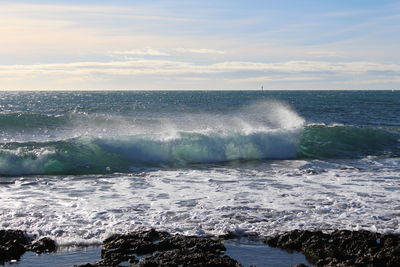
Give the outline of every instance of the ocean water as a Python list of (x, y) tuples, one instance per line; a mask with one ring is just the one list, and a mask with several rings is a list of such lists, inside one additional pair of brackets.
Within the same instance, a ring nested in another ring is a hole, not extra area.
[(239, 236), (248, 233), (267, 235), (295, 229), (326, 230), (345, 229), (400, 233), (400, 91), (195, 91), (187, 92), (147, 91), (125, 92), (0, 92), (0, 228), (20, 229), (37, 236), (50, 236), (62, 245), (98, 244), (109, 235), (148, 227), (180, 233), (200, 235), (233, 232)]

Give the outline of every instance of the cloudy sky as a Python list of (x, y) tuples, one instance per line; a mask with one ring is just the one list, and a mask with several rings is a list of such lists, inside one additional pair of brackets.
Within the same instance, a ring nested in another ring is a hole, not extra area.
[(29, 89), (54, 90), (137, 89), (147, 90), (158, 89), (196, 89), (211, 90), (258, 89), (263, 85), (265, 89), (400, 89), (400, 1), (380, 0), (272, 0), (215, 0), (77, 1), (0, 1), (0, 90)]

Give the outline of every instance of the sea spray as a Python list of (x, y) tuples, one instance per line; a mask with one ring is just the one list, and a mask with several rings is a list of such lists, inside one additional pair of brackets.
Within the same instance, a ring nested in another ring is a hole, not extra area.
[[(103, 131), (99, 134), (78, 137), (55, 141), (39, 142), (9, 142), (1, 145), (0, 163), (0, 175), (46, 174), (94, 174), (116, 172), (127, 172), (141, 167), (156, 166), (184, 166), (195, 163), (212, 163), (242, 160), (289, 159), (296, 157), (299, 138), (304, 120), (286, 105), (282, 103), (265, 101), (257, 103), (235, 113), (215, 118), (208, 114), (198, 114), (182, 117), (177, 120), (167, 120), (162, 122), (160, 127), (152, 128), (143, 121), (136, 127), (120, 125), (132, 129), (132, 133), (128, 135), (118, 135)], [(37, 151), (52, 151), (47, 153)]]
[[(360, 127), (355, 126), (306, 124), (303, 118), (285, 103), (276, 101), (260, 101), (227, 114), (219, 114), (215, 116), (206, 113), (186, 114), (170, 118), (162, 118), (155, 123), (154, 119), (133, 120), (119, 116), (105, 118), (107, 123), (98, 123), (96, 130), (95, 124), (69, 129), (76, 137), (57, 140), (39, 141), (4, 142), (0, 147), (0, 175), (55, 174), (103, 174), (115, 172), (129, 172), (148, 167), (188, 167), (192, 164), (205, 163), (217, 163), (235, 161), (293, 159), (358, 158), (368, 156), (385, 156), (396, 157), (400, 155), (400, 132), (395, 129)], [(101, 122), (105, 117), (96, 116), (95, 123)]]

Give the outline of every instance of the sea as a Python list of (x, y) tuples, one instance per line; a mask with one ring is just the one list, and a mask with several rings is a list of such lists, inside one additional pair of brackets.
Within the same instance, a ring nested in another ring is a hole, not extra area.
[(253, 235), (268, 236), (295, 229), (332, 231), (336, 229), (365, 230), (384, 233), (400, 233), (400, 91), (322, 91), (50, 91), (36, 91), (0, 92), (0, 229), (20, 229), (36, 237), (48, 236), (56, 240), (60, 246), (97, 245), (111, 234), (151, 228), (188, 235), (219, 235), (231, 233), (237, 236)]

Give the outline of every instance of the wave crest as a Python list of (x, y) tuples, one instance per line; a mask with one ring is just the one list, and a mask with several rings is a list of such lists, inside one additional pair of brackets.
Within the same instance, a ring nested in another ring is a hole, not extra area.
[(135, 121), (130, 125), (128, 119), (122, 120), (118, 117), (120, 131), (115, 129), (116, 123), (111, 125), (113, 130), (109, 131), (101, 124), (102, 129), (93, 131), (94, 125), (88, 125), (86, 129), (78, 129), (92, 134), (75, 138), (64, 138), (57, 141), (31, 142), (10, 142), (2, 145), (0, 151), (0, 175), (46, 174), (69, 174), (127, 172), (140, 167), (157, 165), (182, 166), (194, 163), (210, 163), (240, 160), (269, 159), (287, 159), (296, 157), (299, 139), (304, 121), (298, 114), (285, 104), (278, 102), (264, 101), (249, 106), (237, 112), (216, 115), (208, 114), (177, 115), (171, 118), (164, 118), (155, 123), (154, 119)]
[[(111, 130), (104, 129), (105, 123), (83, 126), (78, 131), (88, 133), (74, 138), (63, 137), (58, 140), (7, 142), (0, 145), (0, 175), (57, 174), (98, 174), (114, 172), (129, 172), (148, 167), (181, 167), (196, 163), (212, 163), (248, 160), (283, 159), (307, 159), (356, 158), (368, 156), (400, 156), (400, 131), (395, 129), (359, 127), (354, 126), (310, 124), (304, 127), (304, 119), (283, 102), (260, 102), (230, 114), (203, 114), (181, 115), (177, 114), (170, 118), (151, 118), (138, 120), (118, 117), (110, 124)], [(96, 131), (96, 125), (102, 127)]]
[(275, 130), (275, 131), (247, 134), (235, 133), (230, 135), (214, 133), (210, 134), (189, 133), (183, 132), (171, 139), (162, 140), (161, 136), (150, 135), (123, 136), (102, 138), (84, 137), (54, 142), (34, 143), (9, 143), (5, 149), (0, 154), (0, 174), (5, 175), (44, 174), (85, 174), (117, 172), (128, 172), (138, 168), (152, 166), (182, 166), (195, 163), (210, 163), (239, 160), (270, 159), (287, 159), (296, 157), (298, 142), (298, 131), (289, 131)]

